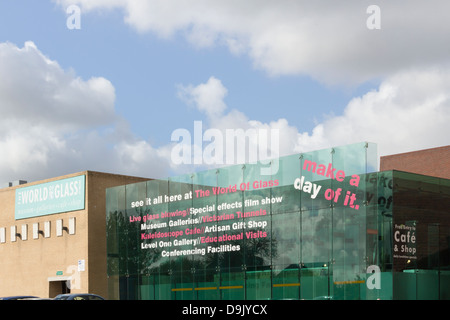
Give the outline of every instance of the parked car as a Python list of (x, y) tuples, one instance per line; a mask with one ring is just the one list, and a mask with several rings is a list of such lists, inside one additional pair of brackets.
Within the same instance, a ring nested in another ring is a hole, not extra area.
[(8, 296), (6, 297), (0, 297), (0, 300), (22, 300), (34, 298), (39, 298), (35, 296)]
[(105, 300), (104, 298), (98, 295), (94, 294), (91, 294), (83, 293), (81, 294), (60, 294), (55, 297), (54, 300)]

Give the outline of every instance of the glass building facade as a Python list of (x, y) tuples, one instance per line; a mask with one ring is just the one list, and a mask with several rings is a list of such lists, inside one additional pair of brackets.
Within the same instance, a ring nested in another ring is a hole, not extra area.
[(376, 145), (367, 142), (273, 159), (270, 163), (260, 163), (239, 165), (173, 177), (163, 180), (155, 180), (106, 189), (107, 258), (109, 299), (134, 300), (180, 300), (331, 299), (345, 300), (404, 299), (450, 299), (450, 180), (393, 171), (378, 172)]

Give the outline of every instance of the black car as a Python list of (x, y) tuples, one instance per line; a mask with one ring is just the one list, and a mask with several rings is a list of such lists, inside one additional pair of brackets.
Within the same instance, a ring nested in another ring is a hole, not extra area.
[(6, 297), (0, 297), (0, 300), (22, 300), (34, 298), (39, 298), (35, 296), (8, 296)]
[(100, 300), (105, 300), (104, 298), (98, 295), (94, 294), (81, 293), (79, 294), (60, 294), (55, 297), (54, 300), (95, 300), (99, 301)]

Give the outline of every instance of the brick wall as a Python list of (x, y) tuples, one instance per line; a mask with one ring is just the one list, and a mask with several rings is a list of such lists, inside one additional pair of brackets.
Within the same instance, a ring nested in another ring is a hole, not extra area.
[(416, 151), (386, 156), (382, 156), (380, 159), (380, 171), (393, 170), (405, 171), (420, 174), (450, 179), (450, 145), (435, 148)]

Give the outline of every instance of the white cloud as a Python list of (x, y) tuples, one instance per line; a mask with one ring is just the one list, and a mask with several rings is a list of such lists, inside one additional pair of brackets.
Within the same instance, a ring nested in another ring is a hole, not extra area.
[(384, 155), (446, 145), (450, 143), (450, 93), (450, 67), (443, 68), (432, 68), (412, 70), (398, 73), (384, 80), (377, 91), (368, 92), (364, 96), (352, 99), (347, 106), (343, 114), (331, 118), (316, 126), (312, 134), (304, 133), (299, 135), (296, 150), (310, 149), (319, 145), (323, 147), (346, 144), (363, 140), (379, 143), (379, 155)]
[(186, 86), (179, 86), (178, 91), (178, 96), (188, 104), (194, 104), (200, 111), (204, 112), (211, 117), (221, 115), (226, 108), (226, 103), (225, 105), (224, 99), (227, 95), (228, 91), (223, 85), (221, 81), (214, 77), (210, 77), (210, 78), (205, 84), (201, 84), (197, 86), (190, 85)]
[(103, 78), (94, 78), (84, 81), (70, 72), (65, 72), (57, 63), (44, 56), (32, 42), (26, 42), (23, 48), (19, 48), (10, 43), (0, 43), (0, 68), (2, 76), (0, 87), (2, 121), (6, 121), (12, 117), (27, 123), (32, 119), (32, 124), (45, 125), (51, 125), (55, 128), (86, 127), (110, 122), (114, 117), (114, 110), (115, 90), (111, 83)]
[(169, 37), (178, 33), (198, 47), (225, 45), (232, 53), (247, 54), (253, 61), (255, 66), (275, 75), (304, 74), (328, 83), (357, 83), (390, 75), (412, 66), (425, 66), (448, 61), (450, 21), (447, 17), (450, 7), (450, 2), (442, 0), (423, 1), (419, 0), (387, 1), (377, 1), (381, 11), (381, 30), (369, 30), (366, 26), (370, 16), (366, 9), (375, 3), (367, 0), (334, 1), (318, 0), (281, 1), (267, 0), (248, 0), (244, 1), (230, 0), (215, 1), (199, 0), (184, 1), (180, 0), (117, 0), (113, 1), (97, 0), (54, 0), (64, 7), (73, 4), (81, 5), (84, 13), (95, 10), (118, 8), (124, 12), (124, 20), (139, 32), (150, 32), (162, 37)]
[[(278, 157), (280, 146), (287, 152), (290, 147), (286, 142), (292, 140), (289, 136), (292, 131), (284, 118), (266, 124), (255, 120), (249, 120), (246, 115), (239, 111), (234, 109), (227, 112), (227, 106), (224, 99), (228, 91), (219, 79), (211, 76), (207, 81), (196, 86), (191, 84), (184, 86), (178, 86), (178, 96), (183, 100), (188, 102), (206, 115), (206, 122), (198, 126), (201, 136), (195, 131), (189, 133), (190, 139), (191, 157), (192, 164), (196, 155), (195, 148), (201, 148), (203, 159), (195, 159), (204, 165), (209, 163), (213, 166), (228, 164), (233, 164)], [(219, 152), (220, 156), (211, 159), (207, 150), (213, 149)], [(245, 155), (239, 154), (239, 145), (245, 149)], [(229, 152), (232, 145), (234, 151)]]
[[(289, 125), (287, 119), (279, 119), (267, 124), (250, 119), (238, 110), (226, 111), (225, 101), (226, 88), (215, 78), (201, 85), (186, 87), (182, 94), (207, 115), (209, 128), (280, 128), (280, 154), (310, 150), (365, 140), (378, 142), (380, 155), (448, 144), (448, 130), (444, 123), (448, 120), (447, 79), (450, 69), (450, 43), (448, 39), (450, 21), (447, 17), (450, 7), (450, 2), (443, 0), (435, 0), (424, 2), (420, 0), (386, 1), (352, 0), (343, 2), (320, 0), (313, 1), (229, 0), (216, 1), (198, 0), (187, 1), (177, 0), (118, 0), (114, 1), (90, 0), (56, 0), (62, 7), (75, 3), (82, 6), (83, 14), (100, 9), (118, 9), (123, 11), (124, 21), (138, 32), (148, 32), (163, 37), (182, 35), (196, 47), (225, 46), (234, 54), (244, 54), (251, 58), (255, 66), (272, 75), (306, 75), (326, 83), (337, 84), (356, 84), (375, 79), (381, 83), (378, 89), (351, 100), (342, 114), (331, 115), (309, 132), (303, 132)], [(366, 10), (375, 3), (380, 9), (380, 30), (370, 30), (367, 26), (367, 21), (372, 14)], [(217, 86), (207, 85), (211, 81)]]
[[(115, 92), (113, 85), (105, 78), (95, 78), (84, 80), (76, 76), (73, 71), (65, 71), (54, 61), (44, 56), (33, 43), (27, 42), (22, 49), (10, 43), (0, 43), (0, 123), (0, 181), (10, 181), (24, 179), (31, 181), (83, 170), (94, 170), (151, 177), (163, 177), (169, 174), (169, 169), (195, 171), (201, 169), (194, 166), (183, 167), (175, 165), (170, 157), (173, 144), (169, 143), (159, 148), (154, 148), (146, 141), (134, 136), (128, 123), (114, 112)], [(380, 155), (409, 151), (448, 144), (450, 135), (450, 66), (438, 68), (419, 68), (399, 72), (385, 79), (377, 89), (355, 98), (349, 102), (342, 114), (332, 115), (316, 126), (312, 132), (303, 132), (289, 124), (286, 119), (276, 119), (268, 124), (249, 118), (243, 113), (234, 109), (229, 109), (225, 102), (228, 91), (220, 79), (213, 77), (198, 85), (190, 84), (178, 87), (181, 97), (192, 104), (207, 116), (203, 130), (216, 129), (223, 133), (230, 129), (278, 131), (279, 135), (277, 150), (264, 150), (259, 154), (263, 158), (309, 151), (363, 141), (378, 142)], [(269, 149), (274, 145), (268, 139), (263, 141)]]
[(0, 43), (0, 126), (0, 182), (4, 182), (22, 179), (31, 181), (78, 171), (91, 170), (107, 171), (117, 173), (153, 176), (167, 172), (168, 165), (159, 160), (149, 144), (134, 137), (128, 126), (114, 111), (115, 89), (111, 82), (104, 78), (96, 77), (86, 80), (77, 77), (73, 71), (65, 71), (54, 61), (42, 54), (33, 42), (27, 42), (22, 49), (11, 43)]
[[(286, 119), (280, 119), (267, 123), (249, 119), (240, 111), (222, 109), (222, 112), (213, 114), (206, 112), (208, 116), (208, 126), (202, 129), (207, 130), (211, 128), (219, 130), (225, 136), (226, 129), (263, 129), (268, 131), (276, 129), (279, 133), (279, 144), (278, 155), (285, 155), (310, 151), (366, 141), (377, 143), (379, 156), (445, 145), (450, 143), (450, 67), (446, 68), (431, 68), (406, 71), (393, 75), (382, 82), (378, 90), (369, 92), (350, 101), (342, 114), (329, 116), (326, 120), (316, 125), (312, 132), (302, 132), (290, 125)], [(190, 91), (195, 97), (195, 101), (204, 101), (200, 95), (205, 94), (209, 101), (217, 101), (224, 97), (215, 89), (210, 80), (195, 87), (189, 84)], [(203, 105), (197, 104), (199, 110), (209, 110)], [(267, 156), (271, 157), (271, 151), (266, 151)], [(211, 91), (207, 91), (209, 87), (213, 87)], [(215, 100), (211, 95), (216, 95)]]

